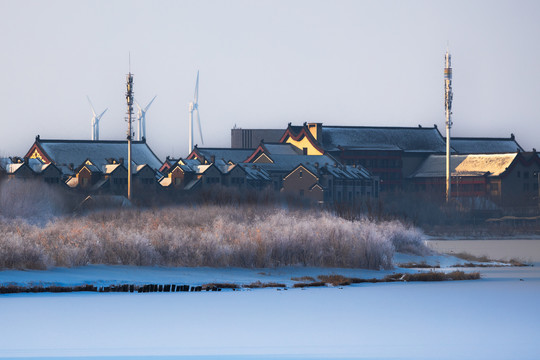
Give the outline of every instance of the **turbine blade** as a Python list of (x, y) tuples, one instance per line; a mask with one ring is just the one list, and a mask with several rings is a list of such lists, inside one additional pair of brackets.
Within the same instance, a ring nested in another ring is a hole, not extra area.
[(87, 99), (90, 105), (94, 116), (96, 116), (95, 110), (91, 101), (88, 95), (87, 94)]
[(149, 102), (144, 110), (144, 112), (146, 112), (152, 104), (155, 99), (157, 96), (158, 95), (154, 96), (154, 98)]
[(108, 109), (107, 107), (100, 115), (95, 118), (99, 121), (104, 114), (105, 114)]
[(135, 98), (134, 101), (136, 105), (139, 109), (140, 111), (142, 107), (140, 105)]
[(201, 142), (204, 146), (204, 142), (202, 132), (201, 124), (200, 119), (199, 111), (197, 108), (196, 112), (197, 110), (198, 127), (200, 135), (201, 141)]
[(197, 73), (197, 77), (195, 90), (194, 99), (195, 104), (198, 104), (198, 96), (199, 80), (199, 70)]

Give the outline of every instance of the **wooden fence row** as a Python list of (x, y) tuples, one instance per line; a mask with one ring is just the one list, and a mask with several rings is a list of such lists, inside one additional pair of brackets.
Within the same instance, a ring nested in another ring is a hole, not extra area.
[(27, 293), (58, 293), (81, 292), (85, 291), (90, 292), (97, 292), (101, 293), (118, 292), (141, 293), (164, 292), (189, 292), (212, 291), (221, 291), (222, 289), (216, 286), (198, 286), (167, 284), (148, 284), (144, 285), (126, 284), (116, 284), (118, 285), (102, 286), (89, 285), (73, 286), (26, 286), (10, 285), (0, 286), (0, 294)]

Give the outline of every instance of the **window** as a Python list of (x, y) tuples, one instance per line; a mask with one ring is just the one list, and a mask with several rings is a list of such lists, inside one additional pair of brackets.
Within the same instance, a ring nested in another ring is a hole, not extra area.
[(303, 173), (301, 169), (299, 172), (299, 178), (302, 178), (303, 177)]

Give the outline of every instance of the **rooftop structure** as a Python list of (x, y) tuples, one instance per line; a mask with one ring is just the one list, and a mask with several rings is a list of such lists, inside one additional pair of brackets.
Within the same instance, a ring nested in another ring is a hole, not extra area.
[(508, 138), (484, 138), (452, 137), (452, 148), (459, 154), (479, 154), (502, 153), (523, 152), (524, 150), (517, 142), (513, 134)]
[[(25, 156), (29, 158), (36, 158), (45, 163), (52, 163), (58, 166), (67, 167), (67, 166), (76, 167), (90, 159), (93, 164), (99, 168), (111, 163), (115, 160), (120, 163), (124, 158), (127, 164), (128, 153), (127, 141), (117, 141), (101, 140), (97, 141), (85, 140), (58, 140), (42, 139), (37, 135), (35, 142)], [(138, 165), (148, 164), (154, 170), (158, 170), (162, 163), (146, 143), (145, 141), (134, 141), (132, 144), (132, 161)]]
[[(507, 154), (480, 154), (458, 155), (452, 155), (450, 161), (451, 176), (499, 176), (507, 170), (517, 157), (519, 153), (509, 153)], [(410, 177), (445, 177), (446, 173), (445, 167), (446, 157), (442, 155), (430, 155), (424, 162), (416, 172)]]

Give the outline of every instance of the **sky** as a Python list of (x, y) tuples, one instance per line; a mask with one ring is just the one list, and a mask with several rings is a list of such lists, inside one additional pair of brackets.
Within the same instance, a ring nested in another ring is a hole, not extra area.
[(437, 126), (444, 135), (444, 54), (448, 46), (452, 55), (454, 100), (452, 136), (507, 137), (514, 133), (519, 144), (527, 150), (538, 147), (540, 80), (540, 1), (345, 1), (341, 0), (277, 1), (52, 1), (0, 0), (0, 106), (1, 111), (0, 156), (24, 155), (38, 134), (46, 139), (90, 139), (92, 113), (86, 97), (90, 97), (98, 113), (108, 108), (100, 124), (100, 139), (126, 139), (125, 75), (131, 70), (134, 75), (135, 99), (144, 105), (158, 95), (147, 114), (147, 142), (160, 158), (188, 156), (188, 106), (193, 97), (197, 71), (200, 70), (199, 105), (204, 145), (195, 130), (195, 144), (208, 147), (229, 147), (232, 127), (285, 129), (288, 123), (321, 122), (326, 125), (377, 126)]

